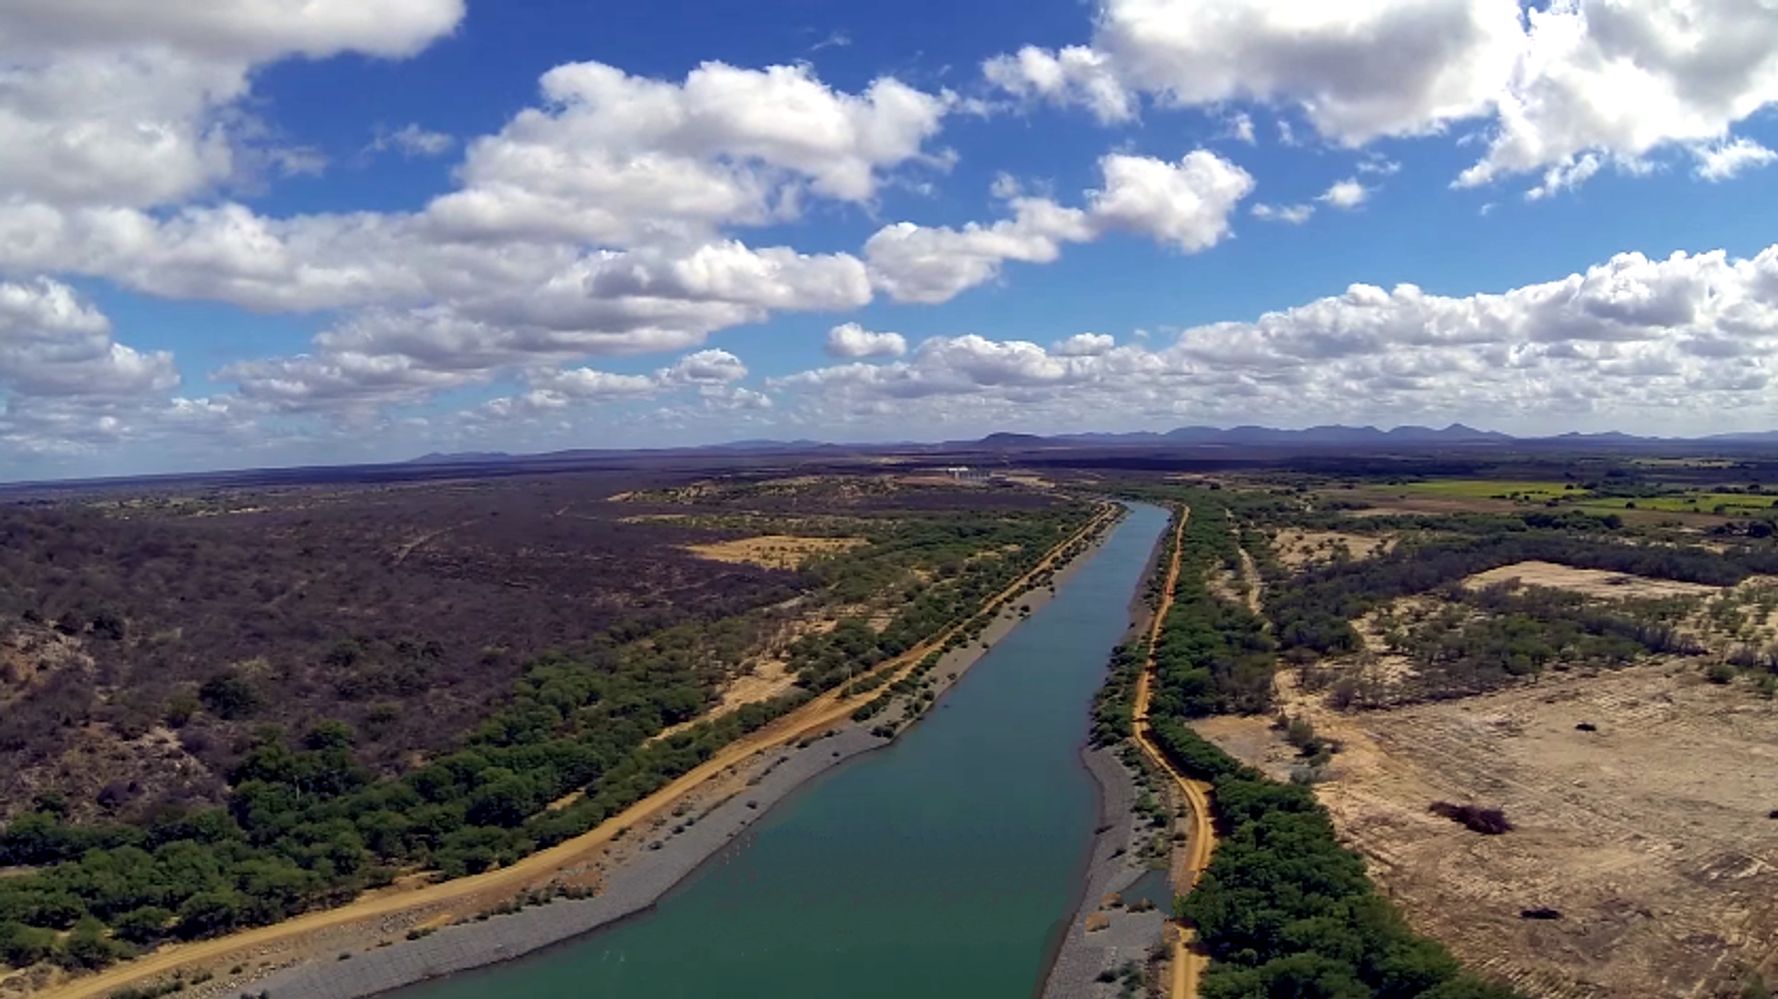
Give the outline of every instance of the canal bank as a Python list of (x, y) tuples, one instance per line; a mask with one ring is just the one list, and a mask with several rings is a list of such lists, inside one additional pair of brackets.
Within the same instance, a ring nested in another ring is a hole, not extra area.
[[(681, 899), (734, 864), (735, 853), (749, 854), (756, 840), (778, 837), (772, 827), (804, 808), (805, 798), (822, 796), (831, 773), (799, 793), (815, 774), (884, 743), (844, 724), (833, 737), (756, 762), (756, 770), (737, 774), (727, 795), (695, 802), (670, 820), (669, 831), (636, 828), (626, 839), (635, 856), (613, 863), (601, 895), (441, 929), (418, 940), (403, 940), (402, 926), (376, 927), (341, 945), (350, 960), (326, 960), (285, 971), (251, 985), (277, 996), (359, 996), (509, 958), (632, 915), (629, 920), (522, 961), (463, 977), (471, 996), (506, 987), (506, 975), (551, 963), (603, 940), (619, 939), (681, 907)], [(1060, 713), (1048, 678), (1038, 699), (1053, 712), (1044, 729), (1054, 751), (1073, 757), (1084, 735), (1087, 706), (1102, 674), (1104, 656), (1128, 623), (1124, 610), (1165, 515), (1138, 509), (1059, 579), (1055, 601), (1042, 589), (1019, 599), (1033, 608), (1030, 620), (1002, 619), (989, 634), (1012, 633), (963, 677), (962, 688), (888, 749), (841, 769), (843, 775), (903, 752), (904, 745), (939, 727), (965, 703), (959, 699), (980, 673), (1012, 671), (1016, 689), (1018, 667), (994, 664), (1037, 660), (1032, 677), (1061, 673), (1073, 678)], [(1086, 807), (1071, 809), (1084, 828), (1059, 853), (1071, 866), (1064, 892), (1078, 890), (1079, 861), (1091, 832), (1091, 785), (1075, 760), (1067, 772)], [(949, 757), (945, 766), (979, 764), (991, 771), (1004, 765), (967, 750)], [(1077, 632), (1086, 612), (1092, 634), (1069, 655), (1069, 643), (1045, 632)], [(971, 648), (933, 672), (937, 681), (962, 670), (980, 648)], [(646, 984), (631, 993), (621, 984), (591, 994), (676, 995), (672, 987), (658, 991)], [(646, 907), (705, 860), (709, 862), (654, 910)], [(1071, 904), (1066, 896), (1044, 912), (1052, 931)], [(833, 837), (867, 853), (876, 852), (868, 839), (840, 833)], [(558, 994), (526, 978), (517, 988), (526, 996)], [(989, 699), (1020, 696), (1001, 682), (989, 688)], [(590, 984), (577, 972), (571, 994), (588, 994)], [(852, 874), (820, 874), (823, 882), (849, 883)], [(1046, 932), (1032, 936), (1039, 963)], [(458, 978), (429, 987), (451, 990)], [(772, 809), (774, 800), (791, 797), (783, 808)], [(705, 982), (697, 990), (726, 988)], [(637, 966), (626, 949), (622, 962)], [(969, 810), (954, 800), (959, 815)]]
[(1058, 588), (1058, 594), (994, 645), (925, 719), (890, 746), (809, 781), (649, 910), (627, 921), (533, 956), (403, 992), (410, 999), (452, 999), (506, 993), (530, 997), (766, 995), (781, 997), (1031, 996), (1043, 978), (1048, 948), (1078, 896), (1082, 864), (1097, 818), (1097, 789), (1078, 756), (1108, 652), (1129, 627), (1128, 604), (1166, 519), (1163, 511), (1137, 507)]

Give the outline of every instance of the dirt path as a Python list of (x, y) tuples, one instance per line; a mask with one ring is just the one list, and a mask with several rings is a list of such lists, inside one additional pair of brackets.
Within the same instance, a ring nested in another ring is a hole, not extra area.
[[(672, 807), (682, 797), (758, 754), (848, 720), (858, 705), (876, 696), (875, 691), (847, 698), (837, 688), (819, 696), (767, 726), (730, 744), (711, 758), (590, 831), (500, 869), (408, 890), (366, 896), (346, 905), (214, 939), (166, 947), (102, 973), (68, 982), (42, 993), (43, 999), (96, 999), (194, 965), (263, 962), (275, 949), (296, 952), (304, 936), (423, 908), (452, 907), (431, 918), (441, 920), (478, 911), (545, 881), (562, 869), (590, 860), (626, 830)], [(1052, 548), (1033, 568), (983, 604), (984, 608), (1011, 598), (1059, 560), (1062, 551), (1106, 525), (1118, 515), (1117, 507), (1108, 505), (1078, 531)], [(942, 631), (880, 667), (898, 679), (965, 627), (967, 621)]]
[(1239, 547), (1238, 551), (1241, 567), (1241, 573), (1246, 607), (1251, 614), (1258, 616), (1262, 615), (1261, 581), (1255, 561), (1249, 551), (1244, 547)]
[[(1188, 801), (1192, 824), (1184, 865), (1184, 878), (1175, 880), (1175, 890), (1189, 893), (1207, 867), (1215, 844), (1206, 784), (1188, 778), (1175, 768), (1153, 739), (1148, 720), (1152, 676), (1157, 668), (1156, 645), (1173, 601), (1181, 566), (1183, 529), (1190, 514), (1189, 508), (1181, 508), (1176, 523), (1170, 563), (1148, 636), (1148, 657), (1138, 681), (1133, 709), (1133, 731), (1138, 746), (1151, 761), (1170, 776)], [(1199, 978), (1208, 959), (1195, 944), (1193, 930), (1175, 924), (1172, 933), (1172, 999), (1197, 999)]]

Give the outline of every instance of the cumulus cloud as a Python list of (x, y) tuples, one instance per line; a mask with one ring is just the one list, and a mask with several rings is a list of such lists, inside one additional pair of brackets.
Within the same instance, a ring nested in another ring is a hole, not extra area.
[(735, 384), (746, 377), (749, 371), (736, 355), (716, 348), (685, 355), (673, 364), (646, 375), (621, 374), (585, 367), (566, 369), (537, 369), (526, 374), (531, 389), (518, 395), (491, 400), (473, 413), (473, 419), (484, 422), (535, 417), (571, 407), (638, 399), (653, 399), (672, 392), (689, 390), (713, 408), (728, 409), (770, 408), (770, 398)]
[(461, 172), (464, 187), (433, 202), (428, 215), (449, 230), (471, 236), (524, 235), (624, 243), (651, 235), (706, 234), (725, 224), (760, 224), (794, 215), (804, 190), (828, 198), (859, 203), (875, 196), (882, 171), (915, 160), (938, 162), (923, 150), (949, 108), (950, 97), (926, 93), (884, 76), (856, 95), (837, 91), (816, 79), (808, 66), (774, 66), (758, 71), (710, 61), (677, 82), (638, 77), (600, 62), (556, 66), (542, 77), (543, 105), (517, 114), (500, 132), (471, 142)]
[(1348, 178), (1334, 183), (1322, 194), (1316, 200), (1331, 207), (1343, 210), (1352, 210), (1366, 202), (1372, 191), (1354, 178)]
[[(1275, 4), (1266, 0), (1100, 0), (1093, 43), (1074, 61), (1096, 65), (1115, 85), (1150, 95), (1165, 106), (1206, 106), (1244, 99), (1299, 107), (1322, 134), (1356, 145), (1379, 136), (1427, 132), (1446, 122), (1483, 113), (1509, 77), (1522, 35), (1515, 0), (1397, 0)], [(1060, 103), (1084, 103), (1080, 89), (1063, 87), (1037, 93)], [(1038, 50), (1018, 62), (1038, 64), (1051, 54)]]
[(997, 182), (997, 190), (1010, 195), (1011, 218), (988, 224), (971, 223), (961, 228), (921, 226), (907, 221), (883, 227), (866, 242), (865, 255), (875, 284), (900, 301), (943, 303), (963, 291), (995, 279), (1005, 262), (1049, 263), (1058, 258), (1063, 244), (1093, 241), (1108, 231), (1120, 229), (1143, 234), (1183, 252), (1197, 252), (1216, 244), (1229, 233), (1229, 218), (1237, 203), (1253, 189), (1252, 177), (1239, 167), (1208, 151), (1196, 150), (1177, 162), (1112, 153), (1098, 161), (1104, 184), (1086, 195), (1086, 209), (1065, 207), (1049, 199), (1018, 194), (1015, 188)]
[(1163, 106), (1215, 107), (1237, 100), (1294, 110), (1330, 141), (1356, 147), (1385, 136), (1417, 136), (1472, 122), (1485, 128), (1486, 151), (1455, 183), (1475, 187), (1509, 176), (1545, 175), (1538, 189), (1547, 194), (1572, 185), (1608, 162), (1631, 164), (1662, 148), (1725, 142), (1732, 126), (1778, 101), (1778, 21), (1766, 0), (1725, 0), (1713, 3), (1634, 3), (1627, 0), (1561, 0), (1524, 8), (1517, 0), (1341, 0), (1307, 4), (1264, 0), (1099, 0), (1091, 43), (1052, 50), (1029, 48), (985, 63), (988, 82), (1021, 97), (1091, 108), (1101, 120), (1120, 121), (1136, 115), (1141, 95)]
[(181, 434), (212, 438), (240, 433), (252, 427), (252, 418), (227, 402), (171, 397), (181, 381), (170, 352), (138, 350), (115, 340), (111, 321), (70, 287), (50, 279), (0, 282), (0, 451), (26, 456), (64, 456), (86, 454), (130, 440)]
[(1778, 100), (1778, 18), (1762, 0), (1733, 0), (1704, 4), (1643, 4), (1612, 0), (1562, 0), (1542, 10), (1527, 10), (1528, 25), (1513, 78), (1496, 100), (1495, 129), (1485, 158), (1458, 178), (1466, 186), (1484, 183), (1497, 176), (1576, 164), (1588, 156), (1632, 161), (1666, 145), (1722, 139), (1733, 124)]
[(926, 340), (905, 359), (880, 364), (850, 363), (798, 373), (772, 382), (827, 420), (872, 414), (897, 401), (918, 397), (934, 419), (1046, 421), (1079, 427), (1110, 411), (1127, 420), (1269, 421), (1297, 425), (1343, 419), (1363, 422), (1513, 412), (1522, 419), (1547, 421), (1657, 419), (1671, 431), (1675, 412), (1700, 414), (1690, 432), (1711, 432), (1738, 415), (1742, 424), (1766, 419), (1778, 403), (1778, 245), (1742, 260), (1720, 251), (1652, 259), (1630, 252), (1559, 280), (1466, 297), (1432, 295), (1415, 286), (1353, 285), (1346, 293), (1243, 321), (1185, 328), (1166, 346), (1092, 344), (1093, 351), (1076, 350), (1077, 337), (1046, 348), (1024, 341), (996, 341), (973, 335)]
[(1778, 152), (1745, 138), (1738, 138), (1733, 140), (1693, 149), (1698, 161), (1695, 172), (1700, 178), (1711, 181), (1721, 181), (1731, 179), (1746, 171), (1765, 166), (1778, 159)]
[(1135, 113), (1134, 96), (1125, 89), (1105, 54), (1085, 46), (1070, 46), (1052, 51), (1027, 45), (1015, 54), (992, 57), (983, 64), (983, 72), (990, 82), (1018, 98), (1087, 107), (1100, 121), (1109, 123), (1129, 120)]
[(805, 256), (779, 247), (754, 252), (734, 242), (700, 247), (679, 255), (654, 250), (606, 251), (559, 260), (531, 274), (515, 267), (490, 276), (489, 287), (438, 288), (454, 295), (450, 304), (364, 311), (317, 335), (312, 355), (238, 363), (221, 369), (217, 377), (239, 383), (243, 395), (291, 410), (323, 409), (338, 405), (388, 405), (413, 401), (440, 389), (485, 382), (509, 369), (588, 356), (659, 352), (696, 346), (717, 329), (765, 318), (772, 310), (852, 308), (869, 301), (870, 289), (862, 263), (850, 257)]
[(1085, 356), (1098, 356), (1106, 353), (1115, 347), (1115, 338), (1108, 334), (1082, 332), (1056, 342), (1050, 349), (1053, 354), (1066, 357)]
[(271, 0), (240, 0), (208, 5), (170, 5), (150, 0), (19, 0), (0, 6), (0, 135), (0, 191), (57, 204), (155, 205), (195, 194), (230, 179), (242, 162), (242, 147), (261, 133), (237, 107), (249, 93), (253, 68), (289, 56), (323, 57), (349, 51), (384, 57), (409, 56), (452, 30), (464, 14), (462, 0), (401, 0), (372, 7), (353, 0), (320, 0), (296, 6)]
[(1193, 253), (1214, 245), (1229, 233), (1229, 218), (1238, 202), (1252, 192), (1254, 180), (1246, 171), (1213, 153), (1197, 149), (1175, 164), (1149, 157), (1113, 154), (1099, 160), (1105, 186), (1089, 194), (1090, 215), (1099, 225), (1141, 233), (1182, 252)]
[[(542, 101), (467, 147), (455, 189), (415, 211), (268, 216), (209, 192), (247, 163), (301, 165), (300, 150), (243, 149), (238, 121), (254, 61), (346, 51), (406, 55), (451, 28), (462, 13), (456, 0), (400, 0), (372, 19), (361, 5), (322, 0), (293, 20), (282, 5), (238, 0), (209, 21), (173, 14), (144, 31), (135, 49), (116, 22), (148, 13), (143, 4), (92, 1), (59, 5), (28, 3), (0, 11), (0, 57), (29, 36), (42, 50), (0, 72), (0, 130), (32, 138), (37, 132), (5, 128), (6, 114), (40, 114), (43, 138), (0, 147), (0, 272), (89, 275), (156, 296), (220, 301), (259, 311), (338, 313), (305, 354), (231, 363), (214, 375), (238, 386), (235, 406), (285, 414), (339, 413), (361, 422), (383, 407), (417, 402), (445, 389), (488, 382), (515, 370), (594, 356), (695, 348), (715, 331), (787, 311), (846, 311), (870, 302), (874, 284), (863, 262), (846, 253), (807, 254), (782, 246), (754, 247), (726, 234), (726, 228), (792, 217), (813, 199), (869, 203), (888, 173), (913, 162), (943, 169), (947, 161), (925, 147), (954, 101), (883, 77), (854, 94), (828, 87), (806, 65), (744, 69), (708, 62), (677, 81), (634, 76), (598, 62), (563, 65), (542, 76)], [(436, 156), (455, 140), (409, 124), (379, 136), (372, 148)], [(204, 77), (179, 87), (176, 123), (152, 87), (175, 70)], [(157, 137), (155, 150), (107, 144), (111, 132)], [(97, 125), (77, 117), (91, 108), (116, 110), (117, 121)], [(154, 367), (119, 348), (113, 366)], [(726, 405), (752, 405), (740, 391), (726, 391)]]
[(908, 350), (906, 340), (900, 333), (871, 331), (856, 323), (850, 322), (833, 327), (829, 330), (826, 341), (826, 350), (829, 355), (842, 358), (897, 357), (904, 355)]
[(50, 397), (68, 399), (114, 399), (170, 390), (179, 382), (170, 352), (143, 353), (114, 340), (110, 320), (65, 285), (45, 278), (29, 282), (0, 282), (0, 384), (16, 406), (21, 397)]
[(961, 228), (921, 226), (907, 221), (880, 228), (865, 244), (864, 253), (874, 283), (899, 301), (933, 303), (946, 301), (967, 289), (997, 278), (1005, 261), (1047, 263), (1058, 259), (1063, 243), (1090, 241), (1097, 232), (1086, 212), (1061, 206), (1045, 198), (1017, 197), (1010, 202), (1014, 217), (985, 225), (972, 222)]

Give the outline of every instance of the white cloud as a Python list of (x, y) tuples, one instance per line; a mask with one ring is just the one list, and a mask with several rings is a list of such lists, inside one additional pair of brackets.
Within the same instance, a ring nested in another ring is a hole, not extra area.
[(934, 303), (946, 301), (965, 290), (997, 278), (1004, 261), (1047, 263), (1059, 258), (1062, 243), (1089, 241), (1096, 233), (1085, 211), (1063, 207), (1045, 198), (1020, 197), (1012, 199), (1013, 218), (986, 225), (970, 223), (960, 229), (921, 226), (904, 221), (882, 228), (865, 243), (864, 251), (874, 283), (899, 301)]
[[(1228, 235), (1230, 214), (1254, 185), (1250, 174), (1210, 152), (1197, 150), (1176, 162), (1114, 153), (1100, 158), (1103, 187), (1087, 192), (1087, 209), (1067, 208), (1047, 198), (1017, 196), (1009, 199), (1014, 217), (989, 224), (971, 223), (959, 229), (902, 222), (883, 227), (866, 242), (865, 254), (874, 283), (899, 301), (941, 303), (968, 289), (997, 278), (1004, 262), (1050, 263), (1059, 257), (1063, 243), (1091, 242), (1110, 230), (1120, 229), (1146, 235), (1183, 252), (1200, 252)], [(1017, 189), (997, 183), (996, 189), (1010, 194)]]
[(455, 145), (456, 139), (447, 133), (427, 129), (415, 123), (410, 123), (392, 130), (380, 128), (368, 149), (373, 152), (393, 151), (409, 157), (437, 157), (449, 152)]
[(318, 58), (349, 50), (387, 57), (410, 56), (455, 28), (465, 14), (464, 0), (383, 0), (371, 5), (358, 0), (306, 0), (296, 7), (284, 0), (229, 0), (201, 5), (164, 3), (159, 0), (10, 0), (0, 12), (0, 34), (20, 48), (103, 48), (157, 46), (198, 57), (269, 59), (289, 54)]
[(1249, 145), (1253, 145), (1257, 143), (1254, 121), (1248, 113), (1238, 112), (1231, 117), (1229, 124), (1229, 137)]
[[(1334, 420), (1424, 422), (1429, 414), (1498, 420), (1502, 413), (1545, 425), (1637, 423), (1670, 432), (1704, 433), (1768, 421), (1778, 396), (1778, 245), (1748, 259), (1733, 259), (1721, 251), (1656, 259), (1630, 253), (1562, 279), (1492, 294), (1438, 297), (1409, 284), (1387, 289), (1368, 285), (1246, 322), (1217, 323), (1184, 329), (1166, 346), (1126, 345), (1088, 353), (1070, 349), (1074, 337), (1048, 349), (1023, 341), (993, 341), (978, 336), (940, 337), (924, 342), (903, 361), (835, 365), (776, 379), (772, 384), (793, 396), (793, 408), (836, 426), (852, 418), (871, 419), (908, 397), (926, 399), (915, 411), (940, 424), (1086, 427), (1110, 414), (1128, 423), (1169, 420), (1303, 425)], [(1697, 414), (1688, 427), (1675, 414)]]
[(1745, 138), (1737, 138), (1730, 141), (1695, 148), (1694, 153), (1699, 161), (1695, 171), (1698, 177), (1711, 181), (1721, 181), (1733, 178), (1748, 170), (1766, 166), (1778, 158), (1778, 152)]
[(939, 129), (951, 98), (922, 92), (889, 77), (878, 78), (859, 95), (835, 91), (817, 79), (807, 66), (774, 66), (755, 71), (710, 61), (691, 71), (681, 83), (637, 77), (600, 62), (558, 66), (542, 76), (543, 106), (518, 113), (500, 133), (470, 142), (462, 170), (463, 188), (435, 200), (427, 214), (448, 231), (476, 238), (496, 236), (549, 237), (621, 244), (662, 235), (707, 236), (722, 225), (759, 224), (795, 215), (803, 194), (862, 203), (875, 196), (882, 171), (913, 161), (940, 162), (922, 147)]
[(1085, 356), (1099, 356), (1115, 348), (1115, 338), (1108, 334), (1084, 332), (1066, 338), (1055, 343), (1050, 349), (1053, 354), (1066, 357)]
[(603, 252), (573, 259), (538, 274), (499, 273), (487, 289), (459, 288), (451, 305), (395, 310), (369, 310), (317, 335), (313, 355), (230, 365), (217, 376), (239, 382), (243, 395), (294, 410), (322, 409), (336, 404), (385, 405), (411, 401), (443, 388), (488, 381), (509, 368), (588, 356), (654, 352), (694, 347), (719, 328), (760, 320), (776, 309), (843, 309), (862, 305), (871, 295), (863, 265), (851, 257), (806, 256), (776, 247), (753, 252), (735, 242), (700, 247), (678, 256), (659, 251)]
[(1101, 121), (1108, 123), (1127, 121), (1135, 115), (1134, 96), (1125, 90), (1105, 55), (1085, 46), (1068, 46), (1054, 52), (1027, 45), (1015, 54), (992, 57), (983, 64), (984, 75), (992, 83), (1018, 98), (1086, 107)]
[(1778, 18), (1762, 0), (1724, 0), (1714, 3), (1634, 4), (1616, 0), (1561, 0), (1544, 10), (1528, 10), (1528, 29), (1512, 82), (1497, 99), (1496, 127), (1486, 157), (1459, 178), (1463, 185), (1481, 184), (1502, 175), (1587, 162), (1586, 157), (1633, 161), (1668, 144), (1704, 142), (1724, 138), (1733, 124), (1778, 100)]
[(719, 385), (735, 382), (745, 378), (748, 372), (744, 364), (732, 353), (718, 349), (708, 349), (685, 356), (672, 366), (657, 373), (657, 380), (663, 384)]
[[(1419, 133), (1484, 112), (1507, 79), (1522, 36), (1515, 0), (1324, 0), (1312, 3), (1265, 0), (1100, 0), (1093, 43), (1075, 60), (1094, 64), (1118, 86), (1147, 93), (1166, 106), (1201, 106), (1249, 99), (1299, 107), (1323, 135), (1356, 145), (1378, 136)], [(1076, 95), (1065, 89), (1040, 94), (1060, 102), (1081, 103)], [(1050, 55), (1039, 49), (1031, 63)]]
[(1335, 208), (1343, 210), (1353, 210), (1368, 200), (1371, 191), (1354, 178), (1348, 178), (1334, 183), (1322, 194), (1316, 200)]
[(1253, 216), (1264, 221), (1273, 221), (1295, 225), (1299, 225), (1311, 219), (1315, 212), (1315, 205), (1304, 203), (1277, 205), (1266, 203), (1259, 203), (1254, 205), (1251, 211)]
[[(1537, 6), (1502, 0), (1098, 0), (1091, 44), (1048, 50), (1028, 48), (987, 62), (989, 82), (1021, 96), (1092, 107), (1103, 120), (1122, 120), (1137, 114), (1139, 94), (1163, 106), (1215, 107), (1243, 100), (1298, 113), (1331, 141), (1357, 147), (1382, 137), (1426, 135), (1466, 122), (1486, 126), (1486, 153), (1456, 179), (1459, 186), (1478, 186), (1511, 176), (1546, 173), (1539, 197), (1594, 173), (1601, 163), (1633, 164), (1664, 148), (1726, 142), (1733, 125), (1778, 102), (1778, 21), (1768, 0), (1650, 3), (1627, 0), (1557, 0)], [(1083, 86), (1084, 70), (1066, 71), (1063, 64), (1089, 68), (1097, 90), (1121, 95), (1112, 115), (1096, 107)], [(1280, 118), (1280, 136), (1290, 144), (1290, 125)]]
[(567, 369), (535, 369), (526, 374), (532, 388), (518, 395), (493, 399), (470, 413), (473, 422), (530, 418), (575, 406), (654, 398), (678, 391), (691, 390), (710, 407), (728, 410), (770, 408), (770, 399), (757, 392), (735, 385), (749, 374), (741, 359), (726, 351), (711, 349), (684, 356), (671, 365), (647, 375), (619, 374), (586, 367)]
[(454, 28), (463, 15), (462, 0), (403, 0), (371, 7), (354, 0), (318, 0), (296, 7), (271, 0), (239, 0), (203, 5), (166, 4), (152, 0), (14, 0), (0, 7), (0, 135), (0, 191), (57, 204), (155, 205), (197, 194), (233, 178), (260, 129), (237, 107), (249, 94), (251, 73), (255, 66), (290, 56), (322, 57), (348, 51), (389, 58), (411, 55)]
[(1200, 251), (1216, 244), (1229, 233), (1229, 218), (1235, 207), (1254, 187), (1253, 178), (1239, 167), (1210, 152), (1197, 149), (1175, 164), (1152, 158), (1113, 153), (1099, 160), (1105, 187), (1089, 193), (1090, 214), (1101, 225), (1138, 232), (1186, 253)]
[(1604, 159), (1595, 153), (1583, 153), (1551, 166), (1544, 171), (1540, 183), (1525, 192), (1526, 200), (1541, 200), (1583, 184), (1598, 172), (1604, 165)]
[(833, 327), (829, 330), (826, 341), (826, 350), (829, 355), (842, 358), (897, 357), (904, 355), (908, 349), (906, 339), (900, 333), (869, 331), (853, 321)]
[(170, 352), (142, 353), (113, 339), (110, 320), (67, 286), (44, 278), (24, 283), (0, 282), (0, 385), (13, 408), (21, 405), (20, 398), (47, 397), (66, 399), (117, 399), (168, 391), (180, 381)]

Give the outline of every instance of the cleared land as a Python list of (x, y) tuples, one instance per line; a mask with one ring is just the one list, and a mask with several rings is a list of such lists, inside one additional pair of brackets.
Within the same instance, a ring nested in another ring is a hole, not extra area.
[(1335, 531), (1293, 529), (1278, 532), (1272, 541), (1279, 561), (1287, 567), (1294, 569), (1333, 561), (1339, 558), (1364, 559), (1392, 550), (1397, 539), (1388, 535), (1365, 535)]
[(864, 538), (804, 537), (789, 535), (764, 535), (754, 537), (687, 546), (686, 550), (697, 557), (720, 562), (748, 564), (770, 569), (793, 570), (801, 567), (812, 557), (847, 551), (869, 544)]
[[(1743, 687), (1709, 685), (1687, 664), (1653, 664), (1605, 674), (1566, 677), (1459, 701), (1351, 715), (1333, 713), (1281, 686), (1292, 711), (1312, 718), (1319, 734), (1344, 744), (1318, 791), (1346, 839), (1366, 856), (1373, 874), (1419, 929), (1444, 941), (1475, 969), (1511, 980), (1531, 995), (1578, 999), (1611, 996), (1706, 996), (1734, 994), (1751, 970), (1772, 974), (1778, 943), (1778, 823), (1767, 816), (1778, 804), (1778, 710)], [(1202, 722), (1199, 730), (1229, 751), (1278, 773), (1296, 756), (1259, 718)], [(1517, 828), (1502, 836), (1480, 836), (1428, 813), (1428, 804), (1440, 800), (1501, 807)], [(1523, 910), (1554, 908), (1560, 919), (1526, 920)]]
[(1515, 583), (1520, 586), (1541, 587), (1565, 590), (1598, 599), (1654, 599), (1674, 597), (1709, 597), (1722, 591), (1720, 587), (1568, 566), (1542, 561), (1525, 561), (1475, 574), (1463, 581), (1466, 588), (1475, 589), (1502, 584)]

